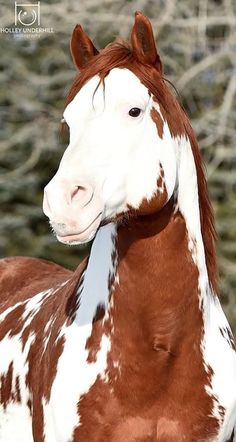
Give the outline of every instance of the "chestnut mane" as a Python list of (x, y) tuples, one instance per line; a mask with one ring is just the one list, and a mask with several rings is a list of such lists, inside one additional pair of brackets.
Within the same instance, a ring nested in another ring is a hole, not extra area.
[(130, 45), (124, 41), (119, 39), (109, 45), (89, 61), (76, 77), (71, 87), (66, 100), (67, 106), (86, 82), (96, 75), (100, 75), (100, 82), (104, 83), (104, 79), (113, 68), (127, 68), (134, 73), (153, 95), (155, 99), (158, 103), (163, 117), (167, 123), (172, 136), (186, 136), (190, 141), (196, 167), (197, 175), (201, 230), (205, 252), (206, 263), (210, 285), (216, 294), (218, 291), (218, 277), (216, 261), (215, 244), (216, 234), (215, 230), (213, 210), (209, 198), (206, 180), (201, 156), (196, 138), (187, 116), (175, 97), (171, 92), (161, 72), (155, 66), (142, 63), (135, 58)]

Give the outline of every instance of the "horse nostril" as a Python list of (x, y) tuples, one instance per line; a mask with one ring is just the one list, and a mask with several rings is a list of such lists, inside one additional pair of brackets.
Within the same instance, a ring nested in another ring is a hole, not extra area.
[(78, 185), (80, 186), (76, 186), (71, 193), (71, 201), (72, 203), (75, 202), (79, 203), (82, 206), (80, 207), (84, 207), (90, 203), (93, 197), (94, 191), (93, 193), (93, 189), (89, 186), (84, 186)]
[(71, 201), (75, 199), (80, 199), (81, 196), (84, 191), (86, 191), (86, 189), (82, 186), (77, 186), (72, 192), (71, 197)]

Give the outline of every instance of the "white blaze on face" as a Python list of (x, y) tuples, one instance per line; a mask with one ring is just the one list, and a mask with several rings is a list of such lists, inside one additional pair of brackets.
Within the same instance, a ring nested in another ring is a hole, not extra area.
[[(61, 196), (62, 192), (57, 185), (64, 180), (75, 184), (86, 183), (93, 191), (93, 196), (88, 204), (77, 213), (76, 220), (73, 225), (73, 233), (81, 231), (80, 221), (83, 217), (83, 213), (90, 211), (86, 219), (88, 225), (101, 211), (103, 219), (113, 217), (122, 212), (128, 210), (128, 206), (135, 208), (139, 207), (143, 199), (151, 200), (157, 190), (157, 181), (160, 175), (160, 164), (164, 172), (165, 183), (169, 199), (174, 190), (176, 178), (176, 165), (175, 146), (176, 142), (171, 136), (167, 124), (164, 122), (164, 129), (163, 138), (159, 138), (156, 126), (151, 117), (151, 110), (155, 107), (160, 112), (158, 105), (154, 102), (147, 89), (133, 73), (127, 69), (115, 68), (106, 76), (104, 89), (102, 84), (96, 89), (100, 81), (99, 76), (95, 76), (85, 84), (65, 110), (64, 117), (70, 129), (70, 143), (63, 156), (57, 173), (52, 180), (53, 196), (51, 203), (63, 208)], [(133, 108), (138, 108), (142, 110), (138, 117), (129, 116), (129, 111)], [(67, 216), (70, 211), (69, 205), (64, 214), (61, 208), (61, 222), (63, 222), (63, 216)]]
[[(110, 337), (104, 333), (101, 339), (100, 348), (97, 354), (96, 361), (90, 363), (87, 361), (88, 355), (88, 349), (86, 349), (86, 343), (92, 332), (93, 321), (98, 305), (103, 305), (105, 309), (108, 307), (109, 296), (110, 292), (109, 281), (112, 275), (115, 279), (116, 271), (116, 260), (114, 260), (116, 229), (113, 223), (100, 228), (93, 243), (86, 271), (85, 270), (83, 285), (79, 289), (80, 293), (79, 304), (75, 320), (71, 326), (63, 328), (61, 335), (65, 337), (65, 342), (63, 352), (59, 359), (57, 369), (57, 373), (52, 387), (50, 399), (48, 403), (44, 402), (45, 422), (45, 440), (48, 442), (54, 441), (61, 442), (66, 442), (72, 439), (74, 428), (80, 424), (80, 417), (78, 414), (78, 407), (79, 401), (82, 395), (87, 393), (98, 377), (104, 379), (107, 365), (107, 356), (110, 349)], [(55, 435), (53, 440), (51, 435)]]
[[(176, 161), (173, 143), (167, 124), (164, 125), (164, 131), (163, 140), (158, 137), (156, 126), (151, 117), (150, 112), (152, 108), (157, 106), (149, 94), (147, 89), (133, 73), (127, 69), (114, 68), (105, 79), (105, 90), (101, 84), (93, 96), (96, 87), (100, 80), (98, 76), (91, 79), (81, 90), (67, 107), (64, 114), (66, 120), (70, 128), (71, 141), (61, 162), (59, 170), (61, 174), (68, 174), (75, 179), (79, 177), (89, 182), (101, 194), (105, 207), (104, 216), (113, 216), (127, 209), (127, 204), (137, 209), (144, 198), (150, 199), (155, 193), (160, 172), (160, 162), (164, 170), (170, 194), (172, 194), (175, 182), (176, 172)], [(129, 110), (136, 107), (141, 109), (141, 114), (137, 117), (129, 116)]]

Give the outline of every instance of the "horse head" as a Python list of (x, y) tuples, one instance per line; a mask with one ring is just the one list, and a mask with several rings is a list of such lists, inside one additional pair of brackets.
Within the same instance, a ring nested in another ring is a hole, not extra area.
[(94, 236), (100, 224), (113, 219), (118, 219), (131, 213), (142, 213), (143, 215), (157, 211), (169, 200), (176, 186), (176, 139), (172, 135), (162, 111), (163, 103), (159, 103), (152, 89), (153, 83), (163, 96), (166, 88), (162, 75), (162, 66), (156, 47), (150, 21), (140, 13), (136, 13), (135, 23), (132, 32), (130, 46), (120, 41), (109, 45), (99, 53), (81, 27), (77, 25), (72, 34), (71, 45), (72, 56), (79, 73), (71, 89), (64, 115), (64, 119), (70, 130), (70, 142), (64, 154), (57, 172), (45, 189), (44, 208), (45, 213), (49, 218), (58, 239), (63, 242), (72, 243), (88, 242)]

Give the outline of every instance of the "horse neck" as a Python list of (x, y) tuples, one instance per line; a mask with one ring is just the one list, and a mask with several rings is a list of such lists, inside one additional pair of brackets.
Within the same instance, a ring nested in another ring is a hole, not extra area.
[[(196, 169), (191, 147), (189, 141), (184, 137), (179, 139), (178, 154), (178, 172), (176, 192), (169, 202), (156, 214), (129, 219), (126, 223), (117, 226), (112, 223), (103, 226), (99, 229), (92, 246), (86, 270), (82, 276), (79, 288), (79, 314), (77, 320), (81, 325), (90, 322), (99, 314), (100, 309), (107, 310), (113, 298), (110, 294), (125, 285), (135, 292), (135, 284), (142, 288), (143, 297), (152, 292), (156, 293), (153, 287), (163, 287), (163, 293), (175, 299), (193, 296), (199, 304), (206, 301), (209, 291), (209, 286), (201, 228), (199, 209), (198, 187)], [(180, 283), (179, 290), (175, 290), (179, 273), (182, 280), (186, 274), (192, 275), (191, 291)], [(152, 301), (157, 302), (156, 298)]]
[[(162, 210), (151, 216), (143, 216), (132, 221), (118, 230), (118, 250), (119, 259), (129, 260), (130, 266), (133, 262), (133, 272), (139, 273), (142, 267), (148, 274), (152, 272), (151, 279), (157, 278), (153, 272), (157, 265), (175, 269), (175, 265), (171, 256), (172, 254), (179, 257), (183, 264), (183, 270), (186, 271), (193, 265), (198, 273), (197, 284), (200, 300), (204, 301), (209, 292), (209, 283), (205, 255), (200, 216), (197, 174), (195, 163), (190, 142), (188, 138), (179, 136), (177, 146), (177, 179), (175, 192), (171, 199)], [(174, 249), (177, 247), (188, 257), (188, 262), (181, 258), (181, 253)], [(164, 262), (164, 256), (167, 249), (171, 250), (170, 257), (166, 256), (166, 262)], [(157, 271), (158, 277), (161, 277)], [(140, 268), (138, 269), (140, 260)]]

